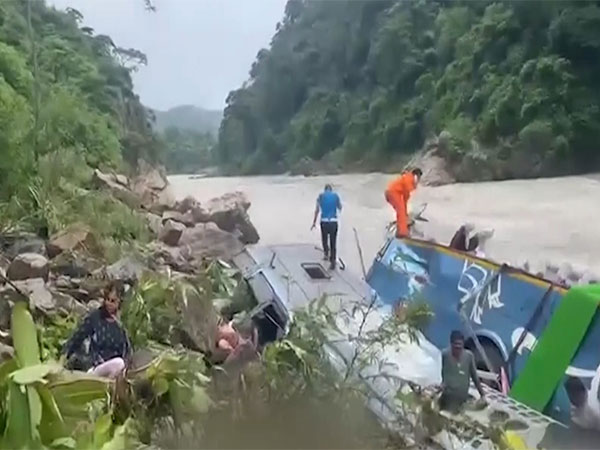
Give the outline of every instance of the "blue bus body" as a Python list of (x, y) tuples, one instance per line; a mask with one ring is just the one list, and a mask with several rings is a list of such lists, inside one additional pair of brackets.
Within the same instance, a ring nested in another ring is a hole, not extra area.
[[(367, 282), (377, 293), (383, 303), (392, 306), (408, 299), (422, 297), (432, 308), (434, 316), (424, 334), (437, 347), (442, 349), (448, 346), (449, 335), (452, 329), (464, 330), (468, 334), (459, 311), (460, 304), (475, 334), (486, 344), (493, 344), (501, 354), (503, 360), (507, 359), (540, 302), (552, 284), (511, 267), (489, 282), (500, 268), (498, 264), (433, 243), (411, 239), (390, 239), (377, 255), (367, 276)], [(600, 364), (600, 318), (597, 312), (565, 374), (580, 377), (588, 387)], [(542, 311), (520, 347), (509, 375), (513, 381), (518, 376), (536, 342), (566, 291), (563, 287), (553, 286)], [(570, 404), (562, 380), (544, 412), (563, 423), (570, 423)], [(475, 297), (470, 294), (480, 291)]]

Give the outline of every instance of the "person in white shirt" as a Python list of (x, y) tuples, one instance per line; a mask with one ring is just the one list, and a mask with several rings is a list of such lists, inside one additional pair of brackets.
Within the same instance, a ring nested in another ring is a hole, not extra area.
[(598, 382), (600, 381), (598, 371), (595, 377), (594, 377), (590, 391), (587, 390), (580, 378), (574, 377), (568, 377), (565, 383), (565, 387), (571, 404), (571, 419), (574, 424), (584, 429), (600, 431), (600, 402), (598, 398)]

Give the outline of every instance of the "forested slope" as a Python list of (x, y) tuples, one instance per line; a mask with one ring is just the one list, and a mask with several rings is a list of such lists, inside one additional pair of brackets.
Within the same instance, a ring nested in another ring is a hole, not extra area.
[(181, 105), (169, 109), (165, 111), (154, 110), (156, 129), (162, 132), (171, 127), (182, 129), (191, 130), (201, 134), (209, 133), (216, 136), (222, 117), (222, 111), (205, 109), (191, 105)]
[[(95, 34), (93, 30), (81, 25), (82, 15), (75, 10), (61, 12), (49, 7), (42, 1), (13, 0), (0, 2), (0, 207), (2, 225), (8, 226), (11, 219), (56, 227), (68, 220), (67, 211), (90, 205), (90, 201), (72, 200), (91, 179), (91, 168), (134, 167), (140, 157), (152, 162), (158, 158), (162, 146), (152, 133), (149, 115), (134, 92), (130, 72), (140, 64), (145, 64), (145, 56), (136, 50), (120, 48), (108, 36)], [(83, 219), (90, 215), (82, 213)]]
[(384, 168), (393, 160), (402, 160), (444, 131), (440, 145), (461, 180), (545, 175), (595, 169), (598, 164), (600, 77), (600, 7), (597, 2), (527, 1), (356, 1), (316, 1), (290, 0), (269, 48), (260, 51), (250, 71), (249, 82), (229, 94), (219, 135), (219, 160), (231, 170), (249, 173), (287, 170), (306, 157), (340, 167)]

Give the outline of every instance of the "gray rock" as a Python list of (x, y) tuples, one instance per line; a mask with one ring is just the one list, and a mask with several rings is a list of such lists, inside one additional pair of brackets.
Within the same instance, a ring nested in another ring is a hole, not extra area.
[(186, 213), (181, 213), (177, 211), (165, 211), (162, 216), (162, 222), (163, 224), (170, 220), (180, 223), (188, 227), (192, 227), (195, 225), (195, 221), (191, 211), (187, 211)]
[(25, 253), (19, 255), (12, 261), (7, 270), (7, 277), (12, 280), (21, 280), (33, 278), (41, 278), (47, 281), (49, 273), (49, 266), (47, 258), (42, 255), (34, 253)]
[(98, 250), (98, 244), (90, 228), (86, 225), (78, 223), (79, 224), (74, 224), (52, 236), (47, 244), (48, 254), (50, 258), (53, 258), (64, 252), (70, 252), (80, 250), (84, 250), (95, 254)]
[(178, 285), (175, 298), (179, 305), (181, 311), (182, 327), (179, 331), (182, 338), (183, 345), (194, 350), (209, 354), (216, 348), (217, 329), (219, 317), (209, 297), (201, 294), (188, 283), (183, 282)]
[(186, 196), (185, 198), (176, 204), (175, 208), (179, 213), (183, 214), (193, 209), (194, 207), (199, 206), (199, 203), (194, 197), (190, 196)]
[(83, 278), (87, 277), (96, 270), (102, 267), (102, 263), (98, 260), (86, 253), (75, 251), (74, 252), (68, 251), (61, 253), (50, 261), (50, 269), (52, 273), (60, 276), (64, 276), (72, 278)]
[(52, 296), (53, 298), (58, 312), (64, 315), (68, 315), (73, 314), (79, 317), (83, 316), (88, 313), (88, 308), (83, 304), (79, 302), (69, 295), (59, 291), (51, 291)]
[(93, 181), (97, 188), (106, 189), (111, 192), (113, 196), (132, 208), (139, 208), (142, 203), (140, 197), (118, 181), (118, 176), (113, 174), (106, 174), (95, 168)]
[(154, 235), (158, 235), (160, 232), (162, 225), (162, 217), (156, 214), (150, 213), (146, 213), (146, 216), (148, 223), (150, 229)]
[(33, 253), (40, 254), (44, 256), (47, 256), (46, 242), (42, 239), (36, 236), (32, 236), (30, 237), (26, 237), (16, 240), (9, 248), (6, 253), (10, 258), (13, 258), (20, 254), (27, 253)]
[(203, 207), (199, 205), (193, 207), (190, 212), (195, 223), (204, 223), (210, 221), (210, 215), (208, 211)]
[(113, 264), (101, 270), (104, 275), (109, 279), (114, 280), (119, 280), (125, 282), (135, 282), (140, 279), (146, 267), (137, 259), (133, 257), (125, 257)]
[(115, 174), (114, 177), (116, 182), (120, 184), (125, 187), (129, 187), (129, 180), (127, 176), (120, 174)]
[(236, 229), (242, 234), (242, 242), (246, 244), (255, 243), (259, 241), (259, 236), (247, 213), (250, 203), (246, 197), (242, 192), (225, 193), (223, 196), (210, 200), (207, 205), (208, 221), (213, 222), (221, 229), (233, 233)]
[[(33, 279), (19, 280), (14, 282), (15, 286), (29, 298), (29, 304), (31, 309), (40, 311), (46, 313), (48, 313), (56, 309), (56, 302), (46, 284), (45, 280), (41, 278), (31, 278)], [(14, 300), (21, 298), (14, 290), (11, 294)]]
[(92, 300), (87, 303), (87, 307), (89, 311), (91, 311), (100, 308), (101, 304), (101, 301), (97, 300)]
[(13, 347), (10, 346), (3, 343), (0, 343), (0, 362), (3, 362), (10, 359), (14, 357), (14, 351)]
[(152, 256), (150, 262), (155, 269), (161, 266), (167, 266), (179, 272), (190, 272), (194, 269), (191, 263), (192, 257), (187, 247), (172, 247), (158, 241), (150, 243), (148, 247), (152, 251)]
[(173, 220), (168, 220), (164, 223), (159, 236), (159, 240), (170, 246), (177, 246), (183, 233), (186, 228), (186, 226), (181, 223), (177, 222)]
[(215, 223), (209, 222), (203, 224), (199, 224), (192, 228), (185, 229), (180, 240), (179, 244), (186, 247), (194, 259), (211, 258), (230, 259), (243, 250), (244, 246), (233, 234), (222, 230)]

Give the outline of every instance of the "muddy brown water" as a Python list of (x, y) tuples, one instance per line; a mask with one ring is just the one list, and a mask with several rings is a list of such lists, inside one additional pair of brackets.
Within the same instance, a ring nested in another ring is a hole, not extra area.
[[(496, 232), (487, 247), (487, 255), (498, 261), (516, 264), (529, 260), (533, 265), (547, 261), (559, 264), (567, 261), (579, 270), (588, 269), (600, 275), (600, 175), (448, 185), (439, 187), (420, 187), (411, 199), (412, 204), (428, 203), (425, 215), (430, 221), (422, 226), (425, 232), (443, 243), (448, 243), (455, 230), (464, 222), (471, 221), (478, 227), (493, 228)], [(245, 191), (252, 203), (249, 213), (261, 236), (261, 242), (265, 244), (312, 242), (319, 246), (319, 232), (310, 230), (316, 197), (326, 183), (332, 183), (341, 196), (343, 211), (340, 219), (339, 254), (354, 273), (360, 273), (360, 263), (352, 228), (357, 228), (367, 268), (383, 242), (386, 224), (394, 218), (392, 209), (385, 201), (383, 191), (391, 176), (373, 173), (313, 177), (291, 176), (229, 177), (192, 179), (188, 176), (174, 176), (170, 178), (177, 198), (194, 195), (200, 202), (233, 190)]]

